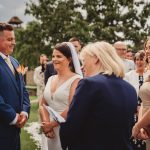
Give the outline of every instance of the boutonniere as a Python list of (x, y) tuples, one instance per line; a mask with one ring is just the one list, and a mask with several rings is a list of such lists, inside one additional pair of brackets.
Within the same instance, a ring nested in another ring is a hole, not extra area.
[(24, 67), (23, 65), (19, 65), (17, 69), (16, 69), (19, 74), (25, 75), (26, 71), (27, 73), (28, 67)]

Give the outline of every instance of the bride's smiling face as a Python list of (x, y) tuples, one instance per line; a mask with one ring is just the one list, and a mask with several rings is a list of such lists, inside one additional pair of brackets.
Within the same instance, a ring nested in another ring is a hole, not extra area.
[(66, 57), (58, 50), (54, 49), (52, 56), (52, 60), (55, 70), (58, 70), (56, 71), (62, 70), (67, 67), (68, 69), (69, 67), (70, 60), (66, 59), (68, 58)]

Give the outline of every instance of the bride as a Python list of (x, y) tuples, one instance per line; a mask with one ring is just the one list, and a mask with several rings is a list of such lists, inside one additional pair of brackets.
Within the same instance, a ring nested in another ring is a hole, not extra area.
[[(76, 88), (79, 81), (82, 77), (82, 73), (80, 69), (80, 66), (77, 54), (75, 49), (73, 45), (69, 42), (62, 42), (64, 43), (57, 44), (54, 49), (53, 52), (52, 56), (52, 60), (54, 67), (57, 72), (57, 75), (52, 76), (49, 78), (44, 91), (43, 97), (39, 104), (40, 109), (42, 108), (43, 110), (43, 104), (48, 105), (51, 107), (63, 117), (66, 118), (67, 116), (68, 108), (74, 94)], [(42, 127), (43, 131), (48, 138), (46, 138), (48, 147), (48, 150), (52, 149), (53, 150), (59, 150), (63, 149), (61, 147), (59, 135), (59, 125), (50, 115), (50, 119), (47, 120), (49, 121), (45, 121), (41, 120), (43, 125)]]

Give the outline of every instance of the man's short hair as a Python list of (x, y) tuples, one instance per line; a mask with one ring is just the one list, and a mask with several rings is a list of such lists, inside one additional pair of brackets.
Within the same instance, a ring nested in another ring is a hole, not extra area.
[(47, 57), (47, 55), (45, 54), (41, 54), (40, 57)]
[(77, 37), (73, 37), (69, 39), (69, 42), (79, 41), (77, 42), (82, 43), (80, 41)]
[(3, 32), (5, 30), (9, 31), (13, 31), (13, 26), (9, 24), (5, 23), (0, 23), (0, 32)]
[(127, 53), (130, 52), (132, 52), (132, 49), (128, 48), (130, 49), (127, 49)]

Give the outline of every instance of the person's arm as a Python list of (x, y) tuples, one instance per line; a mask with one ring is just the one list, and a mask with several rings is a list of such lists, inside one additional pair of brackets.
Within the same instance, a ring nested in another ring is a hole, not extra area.
[(136, 138), (140, 133), (142, 128), (146, 127), (146, 126), (150, 125), (150, 108), (143, 116), (134, 126), (132, 130), (132, 136)]
[(66, 122), (61, 124), (60, 133), (60, 137), (62, 145), (67, 145), (71, 143), (75, 140), (79, 138), (77, 137), (81, 135), (80, 134), (85, 127), (87, 123), (89, 117), (91, 113), (89, 110), (93, 105), (93, 97), (95, 90), (92, 89), (91, 84), (87, 79), (84, 79), (80, 80), (76, 90), (75, 94), (71, 103), (70, 106), (67, 116)]
[(142, 102), (140, 108), (139, 106), (138, 115), (138, 121), (142, 119), (142, 113), (143, 109), (143, 105)]
[(44, 106), (45, 105), (47, 105), (46, 100), (45, 102), (44, 96), (39, 102), (39, 110), (40, 118), (42, 123), (50, 123), (50, 116), (48, 112)]
[(149, 125), (150, 123), (150, 108), (143, 116), (139, 122), (138, 121), (137, 125), (139, 128), (144, 128), (144, 127)]

